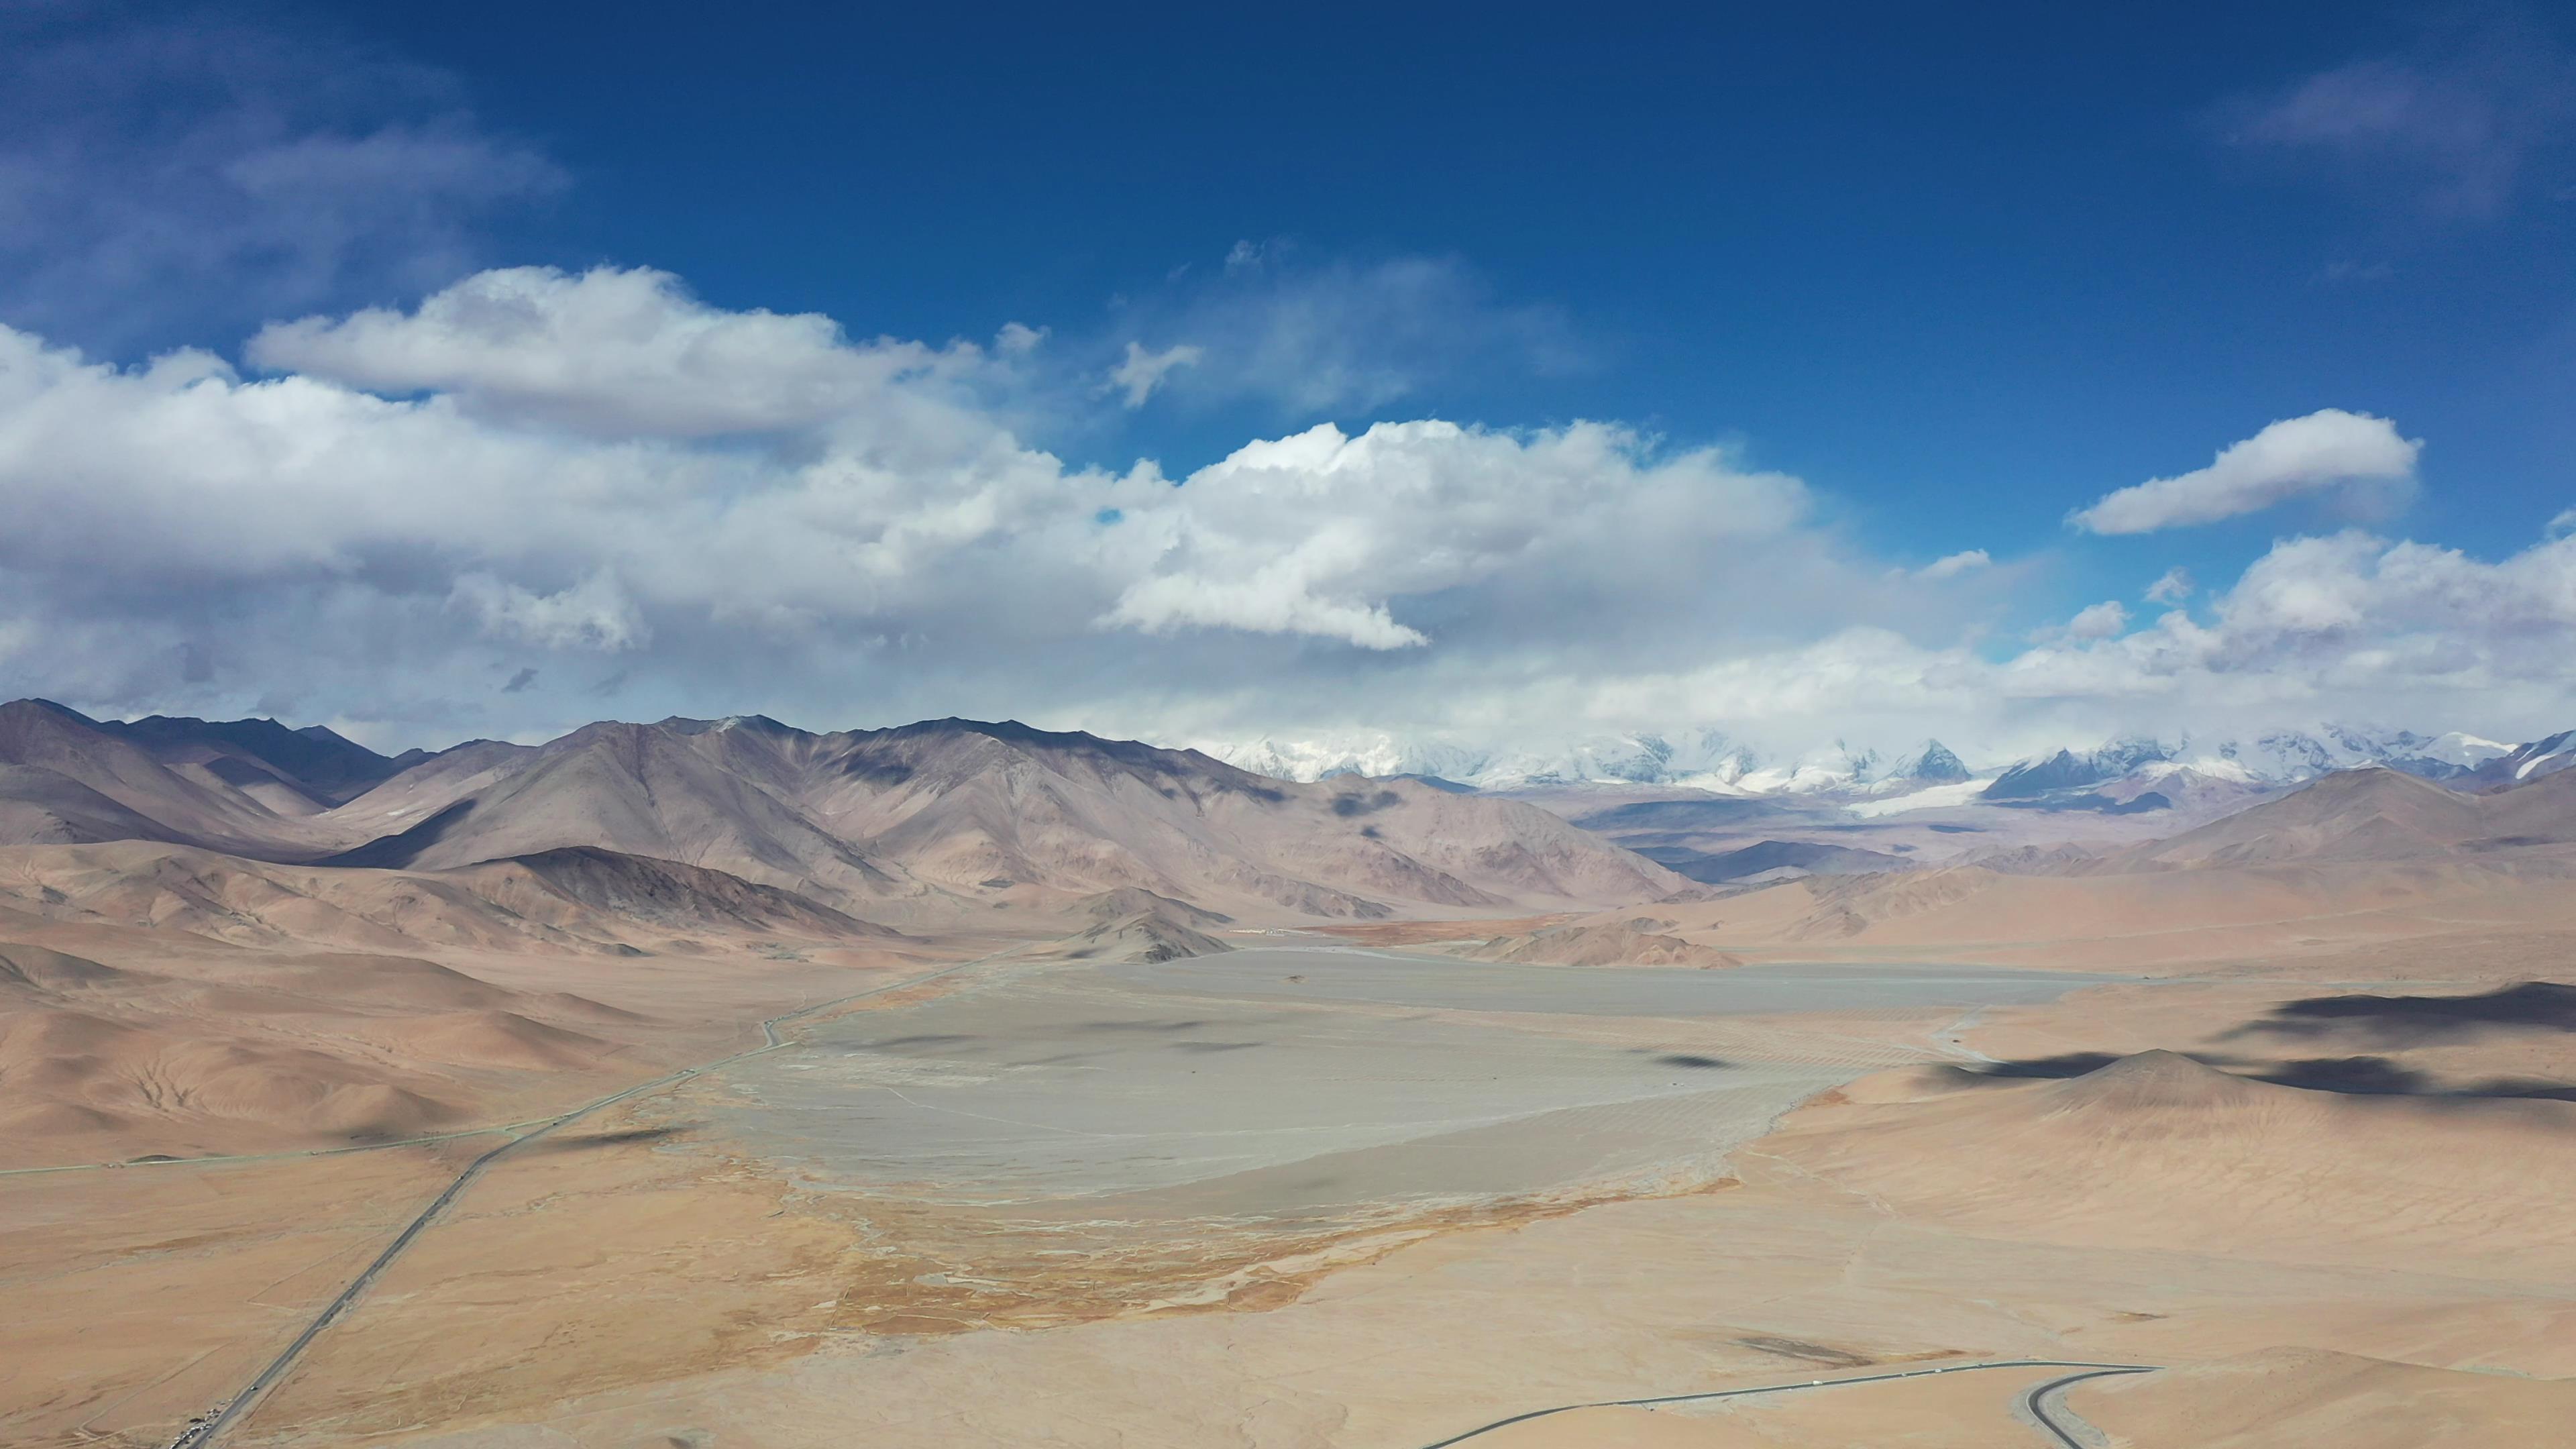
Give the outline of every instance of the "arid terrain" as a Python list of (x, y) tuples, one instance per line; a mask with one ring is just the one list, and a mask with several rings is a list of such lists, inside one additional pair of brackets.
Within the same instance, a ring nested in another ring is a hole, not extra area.
[(266, 722), (102, 722), (30, 700), (0, 707), (0, 1409), (0, 1441), (33, 1445), (881, 1446), (1956, 1446), (2561, 1445), (2576, 1409), (2576, 771), (2443, 785), (2376, 768), (2176, 815), (2168, 832), (2083, 819), (2007, 853), (1882, 864), (1773, 850), (1759, 880), (1694, 882), (1534, 802), (1404, 780), (1277, 781), (1189, 752), (964, 721), (818, 736), (757, 719), (593, 726), (540, 747), (481, 742), (402, 759)]

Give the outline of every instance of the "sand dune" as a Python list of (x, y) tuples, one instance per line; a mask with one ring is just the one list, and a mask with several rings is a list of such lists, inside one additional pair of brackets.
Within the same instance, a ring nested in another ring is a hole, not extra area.
[(608, 1043), (582, 1033), (544, 1023), (508, 1010), (487, 1009), (438, 1014), (402, 1020), (370, 1035), (407, 1059), (462, 1065), (499, 1067), (524, 1071), (546, 1071), (587, 1065), (611, 1047)]
[(2245, 1080), (2168, 1051), (2148, 1051), (2065, 1081), (1989, 1081), (1963, 1090), (1882, 1105), (1888, 1097), (1919, 1094), (1921, 1073), (1902, 1073), (1895, 1092), (1863, 1086), (1847, 1104), (1810, 1108), (1770, 1147), (1805, 1170), (1866, 1193), (1900, 1214), (2028, 1240), (2245, 1253), (2278, 1261), (2390, 1261), (2509, 1272), (2576, 1271), (2576, 1227), (2555, 1207), (2576, 1190), (2576, 1102), (2349, 1096)]
[[(1935, 957), (2126, 970), (2339, 956), (2377, 945), (2461, 934), (2565, 930), (2576, 924), (2576, 862), (2543, 850), (2407, 861), (2294, 861), (2079, 875), (2019, 875), (1970, 866), (1887, 875), (1803, 880), (1703, 901), (1669, 900), (1653, 908), (1673, 925), (1665, 933), (1721, 952), (1768, 958)], [(1580, 918), (1583, 925), (1616, 923), (1632, 913), (1603, 912)], [(2385, 968), (2403, 974), (2412, 970), (2397, 956)], [(2498, 970), (2529, 970), (2505, 961)]]
[(2340, 1449), (2416, 1449), (2436, 1445), (2477, 1445), (2492, 1449), (2555, 1449), (2568, 1443), (2576, 1420), (2576, 1380), (2538, 1380), (2396, 1363), (2314, 1349), (2283, 1349), (2129, 1378), (2097, 1381), (2071, 1389), (2069, 1404), (2122, 1445), (2143, 1449), (2266, 1449), (2289, 1444), (2334, 1445)]
[(44, 947), (18, 943), (0, 942), (0, 991), (13, 989), (21, 993), (48, 996), (69, 992), (118, 989), (132, 986), (132, 975), (88, 959)]
[(456, 1116), (453, 1106), (386, 1080), (383, 1068), (319, 1051), (189, 1031), (179, 1024), (136, 1025), (70, 1009), (37, 1009), (0, 1014), (0, 1096), (20, 1129), (52, 1136), (123, 1129), (168, 1146), (192, 1124), (242, 1123), (303, 1138), (353, 1139), (413, 1133)]

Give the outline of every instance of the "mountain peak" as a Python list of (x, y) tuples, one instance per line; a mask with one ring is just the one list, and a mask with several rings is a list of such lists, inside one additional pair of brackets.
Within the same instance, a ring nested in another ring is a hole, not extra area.
[(1957, 783), (1970, 779), (1972, 774), (1958, 756), (1936, 739), (1927, 739), (1914, 753), (1897, 761), (1890, 769), (1886, 778), (1930, 784)]
[(99, 722), (79, 712), (47, 699), (28, 697), (0, 704), (0, 718), (42, 718), (78, 724), (95, 728)]

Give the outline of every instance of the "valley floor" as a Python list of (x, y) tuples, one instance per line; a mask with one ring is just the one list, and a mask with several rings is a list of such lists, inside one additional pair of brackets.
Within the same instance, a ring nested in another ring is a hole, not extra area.
[[(2131, 1445), (2540, 1443), (2575, 1414), (2576, 1235), (2568, 1224), (2576, 1026), (2565, 988), (2442, 975), (2442, 962), (2311, 959), (2147, 979), (1953, 967), (1548, 968), (1410, 956), (1291, 939), (1286, 946), (1147, 965), (1017, 958), (777, 976), (770, 1010), (945, 972), (781, 1030), (789, 1044), (588, 1116), (501, 1160), (416, 1241), (223, 1440), (238, 1445), (1103, 1445), (1428, 1446), (1532, 1410), (2027, 1359), (2153, 1365), (2159, 1372), (2074, 1383), (2043, 1402)], [(1, 1175), (0, 1438), (32, 1444), (165, 1444), (258, 1370), (488, 1138), (332, 1156)], [(1582, 1408), (1493, 1430), (1478, 1445), (2047, 1445), (2029, 1395), (2067, 1370), (2001, 1367), (1649, 1408)], [(693, 1029), (738, 1051), (756, 1024)]]

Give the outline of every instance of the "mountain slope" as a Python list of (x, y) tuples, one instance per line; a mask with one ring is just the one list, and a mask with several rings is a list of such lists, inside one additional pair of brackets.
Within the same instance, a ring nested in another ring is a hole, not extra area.
[(217, 721), (156, 715), (129, 722), (97, 721), (96, 729), (132, 743), (174, 769), (194, 766), (276, 808), (280, 800), (300, 799), (316, 810), (342, 803), (401, 771), (402, 764), (355, 743), (320, 725), (291, 729), (272, 719)]
[(39, 699), (0, 704), (0, 766), (19, 767), (0, 780), (1, 817), (32, 833), (0, 836), (0, 844), (142, 838), (183, 841), (255, 856), (278, 857), (306, 853), (328, 836), (303, 820), (301, 809), (284, 815), (211, 771), (181, 772), (120, 733), (69, 709)]
[(2522, 784), (2576, 767), (2576, 730), (2568, 730), (2517, 747), (2478, 766), (2470, 777), (2475, 784), (2492, 787)]
[(987, 900), (1039, 902), (1131, 887), (1204, 903), (1327, 918), (1375, 917), (1397, 908), (1476, 912), (1534, 904), (1604, 906), (1654, 899), (1685, 887), (1669, 872), (1524, 803), (1472, 797), (1418, 782), (1341, 779), (1306, 786), (1259, 777), (1198, 754), (1016, 725), (953, 720), (820, 736), (756, 718), (594, 725), (531, 751), (479, 749), (473, 759), (434, 758), (323, 818), (332, 823), (399, 827), (332, 859), (342, 864), (434, 870), (576, 846), (679, 861), (790, 889), (866, 913), (955, 910)]
[[(2133, 848), (2106, 862), (2106, 870), (2132, 870), (2264, 864), (2295, 861), (2403, 861), (2436, 858), (2497, 834), (2489, 818), (2498, 813), (2490, 800), (2458, 792), (2392, 769), (2373, 768), (2331, 774), (2298, 791), (2169, 839)], [(2541, 830), (2549, 801), (2544, 796), (2540, 806), (2515, 807)]]

